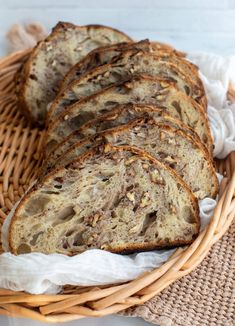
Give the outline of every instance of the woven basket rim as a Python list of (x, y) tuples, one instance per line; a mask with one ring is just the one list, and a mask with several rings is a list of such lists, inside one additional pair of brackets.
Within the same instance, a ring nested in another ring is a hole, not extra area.
[[(173, 282), (186, 275), (196, 268), (208, 253), (213, 244), (219, 240), (228, 229), (235, 214), (235, 200), (234, 196), (235, 182), (235, 151), (224, 160), (217, 162), (217, 170), (227, 176), (221, 181), (219, 199), (210, 223), (200, 234), (191, 246), (184, 248), (178, 248), (172, 256), (162, 266), (142, 275), (135, 280), (122, 284), (105, 287), (77, 287), (65, 288), (63, 294), (53, 295), (33, 295), (22, 292), (16, 292), (0, 288), (0, 314), (7, 316), (24, 317), (50, 323), (71, 321), (85, 317), (99, 317), (115, 313), (135, 305), (142, 304), (159, 293)], [(15, 72), (19, 69), (22, 63), (27, 57), (31, 50), (27, 49), (10, 55), (0, 60), (0, 118), (2, 123), (0, 136), (2, 141), (0, 157), (0, 168), (1, 172), (0, 181), (0, 220), (1, 224), (14, 203), (24, 192), (27, 187), (35, 178), (38, 165), (37, 155), (40, 151), (43, 132), (29, 127), (17, 109), (14, 92), (15, 88), (14, 79)], [(235, 101), (235, 92), (231, 84), (227, 94), (230, 100)]]

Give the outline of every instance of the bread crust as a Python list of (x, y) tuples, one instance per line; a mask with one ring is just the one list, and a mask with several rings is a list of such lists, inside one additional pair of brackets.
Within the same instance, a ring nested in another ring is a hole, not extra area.
[[(149, 76), (142, 75), (140, 76), (134, 76), (133, 78), (121, 83), (115, 84), (100, 91), (81, 100), (80, 101), (69, 106), (57, 117), (55, 119), (52, 125), (51, 123), (45, 135), (44, 149), (47, 143), (50, 138), (50, 133), (55, 130), (57, 126), (61, 125), (62, 122), (74, 112), (79, 112), (80, 109), (82, 109), (83, 105), (89, 102), (94, 101), (100, 96), (115, 89), (120, 86), (128, 88), (130, 83), (137, 81), (144, 81), (149, 82), (147, 81), (160, 82), (164, 81), (165, 83), (167, 82), (158, 78), (149, 77)], [(208, 141), (208, 149), (212, 157), (213, 149), (213, 142), (210, 130), (207, 116), (200, 105), (191, 98), (182, 93), (181, 96), (183, 97), (187, 97), (187, 101), (189, 101), (196, 108), (205, 127), (206, 132)], [(173, 87), (174, 83), (169, 82), (167, 83)], [(44, 151), (44, 159), (47, 155), (45, 149)], [(150, 103), (146, 103), (147, 106)]]
[[(76, 78), (80, 78), (81, 74), (87, 73), (89, 71), (100, 66), (111, 62), (116, 57), (128, 50), (140, 50), (150, 52), (164, 53), (168, 53), (172, 55), (176, 55), (182, 58), (182, 57), (177, 50), (170, 46), (159, 42), (151, 42), (147, 39), (136, 42), (124, 42), (115, 44), (107, 45), (103, 47), (97, 48), (93, 50), (89, 53), (80, 61), (71, 68), (65, 76), (61, 84), (60, 88), (59, 93), (69, 84)], [(191, 63), (184, 60), (192, 68), (194, 73), (196, 73), (198, 69), (195, 65)], [(109, 54), (110, 56), (109, 60), (105, 60), (103, 57)], [(79, 72), (79, 74), (76, 73)]]
[(219, 185), (214, 166), (210, 156), (208, 152), (204, 147), (200, 140), (195, 139), (194, 137), (187, 133), (183, 130), (175, 128), (165, 124), (160, 124), (151, 118), (147, 118), (143, 117), (144, 118), (137, 118), (130, 122), (126, 124), (119, 126), (100, 132), (93, 136), (91, 136), (79, 141), (70, 147), (63, 153), (63, 157), (58, 158), (54, 165), (55, 166), (63, 165), (63, 158), (65, 157), (69, 157), (69, 154), (73, 152), (75, 149), (80, 147), (84, 145), (88, 142), (92, 144), (100, 144), (107, 143), (106, 137), (111, 135), (112, 136), (117, 136), (121, 133), (131, 129), (138, 126), (147, 125), (155, 125), (159, 127), (159, 129), (163, 130), (168, 131), (177, 135), (179, 135), (183, 138), (187, 139), (192, 145), (194, 147), (198, 148), (202, 154), (203, 158), (207, 161), (211, 175), (211, 182), (214, 186), (213, 191), (211, 194), (211, 198), (216, 198), (219, 191)]
[[(76, 88), (82, 87), (82, 91), (84, 92), (84, 85), (92, 86), (94, 89), (91, 94), (86, 92), (86, 97), (96, 92), (113, 85), (112, 77), (116, 68), (120, 79), (115, 81), (118, 83), (130, 78), (134, 75), (148, 75), (153, 78), (159, 75), (155, 76), (151, 73), (156, 66), (161, 65), (163, 72), (160, 76), (160, 79), (169, 80), (175, 78), (176, 82), (175, 84), (178, 89), (182, 91), (178, 84), (179, 79), (185, 83), (183, 90), (187, 95), (189, 95), (203, 107), (205, 112), (207, 109), (207, 101), (203, 84), (198, 75), (198, 71), (190, 63), (183, 59), (173, 55), (160, 55), (153, 53), (150, 51), (142, 50), (139, 44), (139, 49), (136, 44), (134, 48), (123, 51), (109, 63), (93, 69), (89, 71), (72, 82), (60, 91), (52, 103), (46, 119), (46, 125), (49, 126), (61, 110), (64, 100), (67, 107), (69, 104), (70, 93), (76, 94)], [(143, 70), (144, 62), (148, 61), (152, 66), (145, 66), (146, 71)], [(164, 76), (166, 74), (165, 69), (171, 71), (174, 77), (168, 75)], [(76, 98), (76, 102), (80, 100), (85, 96), (82, 94)], [(148, 42), (147, 45), (143, 45), (142, 48), (148, 48)], [(142, 67), (142, 71), (137, 69), (138, 66)]]
[(101, 29), (110, 30), (114, 32), (124, 36), (128, 41), (132, 41), (132, 39), (124, 33), (113, 28), (100, 25), (93, 25), (77, 26), (73, 24), (65, 22), (59, 22), (52, 30), (51, 34), (44, 40), (40, 41), (34, 48), (31, 53), (27, 61), (24, 66), (22, 74), (22, 78), (19, 93), (18, 100), (18, 104), (23, 113), (32, 124), (36, 124), (40, 123), (34, 119), (31, 109), (28, 104), (26, 100), (26, 90), (28, 86), (29, 81), (29, 77), (35, 57), (40, 53), (41, 48), (43, 44), (52, 42), (57, 36), (60, 32), (69, 28), (77, 30), (84, 29)]
[[(177, 123), (181, 129), (183, 129), (192, 135), (196, 140), (200, 141), (200, 139), (198, 135), (192, 128), (188, 126), (180, 120), (171, 116), (171, 115), (166, 112), (160, 107), (154, 105), (150, 105), (138, 104), (129, 103), (125, 105), (121, 105), (112, 111), (102, 115), (93, 120), (91, 120), (84, 124), (80, 129), (83, 130), (87, 128), (92, 127), (98, 124), (98, 126), (100, 122), (109, 120), (116, 115), (121, 115), (122, 111), (126, 110), (130, 110), (138, 112), (141, 112), (142, 116), (148, 118), (148, 113), (159, 113), (159, 116), (166, 117), (172, 121), (173, 122)], [(200, 143), (204, 148), (204, 150), (208, 152), (208, 151), (204, 144)]]
[[(200, 139), (196, 132), (191, 128), (178, 119), (172, 117), (160, 107), (155, 106), (151, 105), (147, 105), (135, 104), (130, 103), (125, 105), (121, 105), (116, 108), (111, 112), (109, 112), (100, 116), (95, 119), (91, 120), (86, 123), (79, 129), (73, 132), (54, 148), (54, 151), (48, 155), (46, 159), (46, 163), (50, 162), (57, 150), (60, 148), (62, 149), (64, 145), (70, 141), (74, 137), (81, 134), (86, 130), (95, 126), (99, 127), (102, 123), (110, 120), (115, 121), (117, 117), (121, 116), (123, 111), (125, 115), (125, 111), (140, 112), (143, 119), (144, 117), (148, 118), (150, 113), (154, 113), (159, 114), (159, 116), (165, 117), (178, 125), (182, 129), (183, 129), (188, 133), (192, 135), (194, 139), (200, 142), (204, 149), (210, 157), (208, 150), (203, 143), (201, 143)], [(129, 122), (141, 117), (132, 115), (134, 116)], [(111, 127), (100, 130), (98, 128), (98, 132), (106, 130), (113, 128)], [(44, 166), (43, 166), (41, 171), (45, 171)]]
[[(54, 170), (33, 186), (31, 190), (25, 195), (17, 207), (9, 227), (9, 246), (10, 250), (13, 254), (17, 255), (17, 248), (14, 247), (13, 236), (12, 228), (14, 223), (17, 218), (17, 214), (21, 208), (32, 194), (38, 190), (46, 180), (50, 180), (57, 173), (64, 170), (64, 168), (68, 168), (76, 169), (80, 164), (85, 162), (87, 158), (94, 156), (98, 152), (103, 152), (105, 153), (113, 151), (128, 151), (133, 153), (155, 164), (159, 168), (167, 170), (168, 172), (173, 178), (184, 190), (188, 195), (190, 199), (193, 210), (195, 212), (194, 216), (197, 229), (196, 232), (195, 237), (198, 235), (200, 228), (199, 208), (197, 199), (191, 191), (190, 189), (176, 172), (159, 161), (143, 150), (134, 147), (128, 146), (123, 146), (117, 147), (107, 144), (93, 148), (85, 153), (69, 164), (65, 167), (59, 167)], [(152, 250), (162, 248), (169, 247), (169, 243), (163, 243), (155, 245), (151, 243), (148, 248), (148, 244), (128, 245), (125, 249), (120, 247), (115, 250), (112, 250), (112, 252), (121, 253), (129, 253), (133, 251)], [(172, 244), (175, 246), (185, 245), (193, 242), (193, 238), (192, 241), (176, 241)]]

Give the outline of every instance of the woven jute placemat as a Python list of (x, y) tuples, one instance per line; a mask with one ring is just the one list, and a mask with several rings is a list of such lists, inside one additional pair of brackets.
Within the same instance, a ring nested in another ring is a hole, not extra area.
[(143, 305), (131, 308), (123, 312), (122, 315), (136, 317), (141, 317), (147, 321), (162, 326), (219, 326), (235, 326), (235, 221), (223, 238), (214, 245), (209, 254), (198, 267), (190, 274), (177, 281), (170, 286), (159, 295), (151, 299)]

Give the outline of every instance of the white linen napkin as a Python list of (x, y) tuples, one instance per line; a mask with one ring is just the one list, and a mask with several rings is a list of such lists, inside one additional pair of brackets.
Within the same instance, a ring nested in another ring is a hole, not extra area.
[[(58, 254), (45, 255), (40, 253), (32, 253), (23, 255), (15, 256), (7, 252), (0, 256), (0, 287), (11, 289), (15, 291), (26, 291), (33, 294), (50, 293), (57, 293), (63, 285), (69, 284), (82, 286), (112, 284), (128, 281), (137, 277), (143, 273), (159, 266), (174, 252), (174, 249), (168, 250), (159, 250), (134, 254), (125, 256), (111, 253), (102, 250), (92, 249), (73, 257), (68, 257), (64, 255)], [(235, 105), (228, 102), (226, 96), (229, 80), (235, 80), (235, 57), (226, 58), (212, 54), (202, 53), (192, 53), (188, 55), (188, 59), (198, 65), (208, 98), (208, 113), (211, 130), (215, 143), (214, 156), (220, 158), (226, 157), (231, 151), (235, 150)], [(207, 198), (200, 201), (200, 209), (201, 225), (203, 229), (209, 221), (217, 201)], [(5, 250), (8, 249), (7, 232), (9, 222), (13, 214), (13, 210), (4, 223), (2, 235), (2, 239)]]

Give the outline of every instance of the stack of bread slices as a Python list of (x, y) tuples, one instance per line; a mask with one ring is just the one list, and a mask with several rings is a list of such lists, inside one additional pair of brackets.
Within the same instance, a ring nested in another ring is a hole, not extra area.
[(218, 192), (218, 184), (212, 156), (213, 144), (207, 117), (207, 100), (197, 67), (185, 59), (183, 54), (166, 45), (146, 40), (136, 42), (123, 33), (111, 28), (97, 25), (77, 26), (67, 23), (59, 23), (48, 38), (37, 45), (20, 72), (17, 90), (20, 107), (30, 121), (46, 128), (43, 150), (43, 163), (37, 181), (19, 203), (12, 219), (9, 231), (10, 250), (15, 254), (34, 252), (55, 253), (74, 255), (89, 249), (96, 248), (118, 253), (126, 253), (191, 244), (198, 234), (200, 225), (198, 201), (206, 197), (215, 198)]

